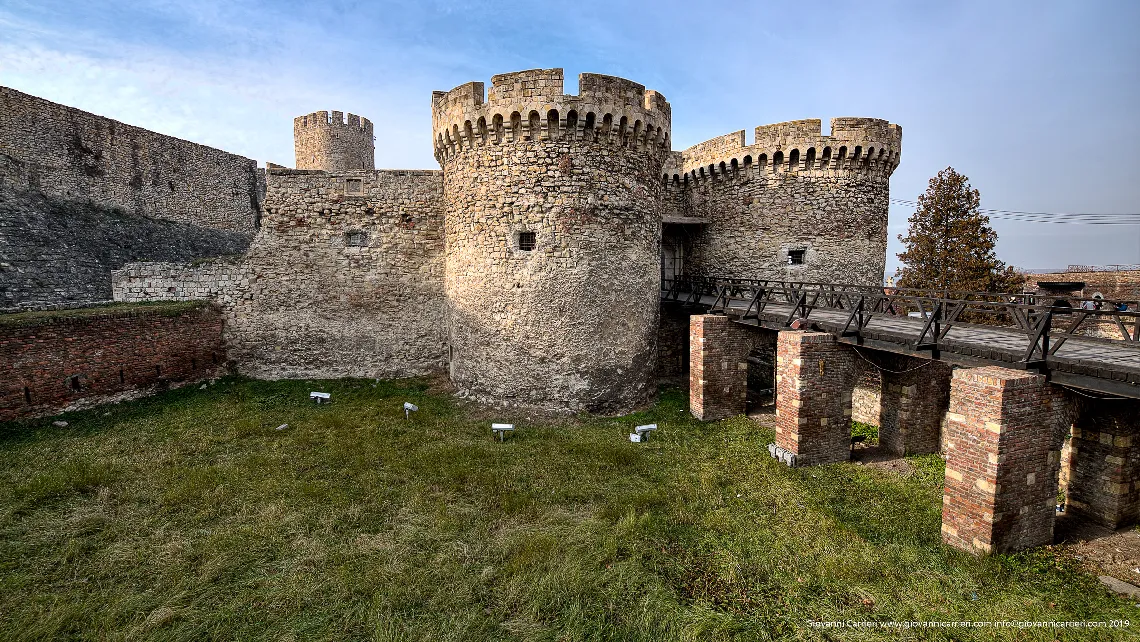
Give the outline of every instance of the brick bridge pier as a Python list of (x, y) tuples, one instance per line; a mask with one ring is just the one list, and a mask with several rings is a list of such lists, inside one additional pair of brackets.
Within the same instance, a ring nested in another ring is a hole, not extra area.
[(1067, 511), (1116, 529), (1140, 520), (1140, 400), (1086, 396), (1050, 382), (1041, 374), (995, 366), (953, 367), (945, 362), (851, 345), (837, 341), (832, 333), (794, 330), (777, 331), (738, 323), (726, 316), (705, 314), (689, 316), (690, 411), (701, 420), (716, 420), (745, 412), (750, 353), (759, 348), (775, 352), (776, 444), (796, 455), (796, 465), (816, 465), (847, 461), (850, 453), (852, 395), (861, 369), (876, 368), (880, 373), (880, 406), (878, 412), (881, 447), (898, 454), (944, 453), (946, 462), (942, 534), (944, 543), (975, 553), (1006, 552), (1052, 543), (1063, 445), (1069, 439)]

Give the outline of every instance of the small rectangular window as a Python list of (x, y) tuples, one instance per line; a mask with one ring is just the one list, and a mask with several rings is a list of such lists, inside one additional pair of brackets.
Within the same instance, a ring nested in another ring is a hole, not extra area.
[(363, 231), (350, 231), (345, 234), (345, 245), (351, 247), (361, 247), (367, 245), (367, 234)]
[(519, 232), (519, 242), (518, 244), (519, 250), (526, 251), (534, 250), (536, 246), (536, 232)]
[(346, 179), (345, 184), (345, 195), (358, 196), (363, 195), (363, 188), (362, 179)]
[(806, 251), (802, 249), (788, 250), (788, 265), (798, 265), (804, 263), (805, 253)]
[(79, 392), (81, 389), (81, 384), (79, 375), (71, 375), (68, 379), (68, 384), (71, 391), (75, 392)]

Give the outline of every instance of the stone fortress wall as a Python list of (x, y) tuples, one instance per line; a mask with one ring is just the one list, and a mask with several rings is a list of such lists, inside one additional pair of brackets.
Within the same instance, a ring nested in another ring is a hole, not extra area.
[(109, 272), (130, 261), (182, 261), (245, 251), (256, 229), (264, 178), (251, 159), (129, 125), (0, 86), (0, 308), (106, 300), (111, 296)]
[(349, 113), (346, 121), (343, 113), (338, 111), (320, 111), (295, 118), (294, 128), (295, 161), (297, 169), (307, 169), (333, 171), (355, 170), (359, 169), (370, 170), (375, 169), (373, 123), (368, 119)]
[(52, 199), (31, 191), (9, 192), (0, 190), (0, 310), (87, 303), (110, 300), (112, 296), (110, 276), (112, 271), (131, 261), (189, 261), (203, 257), (240, 254), (250, 245), (249, 235), (134, 215), (89, 203)]
[(613, 412), (643, 405), (654, 395), (659, 297), (662, 187), (657, 179), (669, 150), (670, 107), (660, 94), (624, 79), (582, 73), (577, 96), (564, 94), (561, 68), (494, 76), (486, 101), (482, 83), (470, 83), (433, 96), (433, 127), (436, 150), (444, 175), (448, 324), (452, 381), (462, 390), (480, 398), (575, 411)]
[(0, 86), (0, 153), (21, 170), (8, 172), (3, 178), (3, 189), (30, 187), (49, 198), (71, 201), (85, 201), (143, 216), (252, 235), (257, 225), (261, 182), (254, 160), (195, 143), (159, 134)]
[[(225, 304), (228, 327), (225, 340), (240, 371), (262, 378), (366, 376), (384, 378), (424, 374), (442, 368), (447, 350), (439, 323), (443, 315), (442, 177), (437, 170), (324, 172), (299, 170), (270, 170), (262, 230), (243, 259), (243, 284)], [(350, 181), (359, 181), (359, 191), (349, 188)]]
[[(878, 119), (833, 119), (830, 136), (822, 136), (818, 119), (756, 128), (756, 142), (746, 146), (742, 131), (678, 151), (671, 151), (671, 107), (662, 95), (628, 79), (581, 74), (578, 95), (565, 95), (561, 68), (496, 75), (487, 93), (480, 82), (432, 94), (433, 146), (441, 171), (374, 170), (371, 122), (342, 112), (316, 112), (294, 120), (298, 170), (268, 164), (259, 230), (243, 256), (209, 261), (133, 262), (114, 273), (116, 300), (211, 299), (223, 312), (227, 353), (240, 371), (258, 377), (405, 377), (447, 368), (458, 389), (498, 403), (566, 411), (625, 412), (652, 399), (656, 372), (674, 374), (685, 365), (675, 345), (664, 351), (670, 363), (660, 368), (658, 343), (678, 333), (662, 330), (659, 300), (663, 244), (682, 236), (678, 274), (746, 277), (780, 274), (792, 279), (881, 283), (884, 264), (888, 179), (899, 160), (901, 128)], [(803, 265), (787, 266), (788, 250), (803, 250)]]
[(444, 315), (443, 283), (442, 178), (440, 171), (394, 170), (332, 172), (270, 168), (262, 227), (247, 253), (238, 259), (189, 264), (149, 263), (130, 264), (113, 274), (116, 301), (212, 299), (223, 309), (228, 356), (241, 373), (260, 378), (399, 377), (425, 374), (445, 368), (447, 348), (441, 322)]

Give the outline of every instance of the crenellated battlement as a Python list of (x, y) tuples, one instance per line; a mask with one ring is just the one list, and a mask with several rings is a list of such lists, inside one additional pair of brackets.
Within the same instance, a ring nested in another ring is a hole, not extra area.
[(347, 114), (347, 120), (344, 113), (339, 111), (319, 111), (294, 118), (294, 125), (295, 135), (299, 130), (314, 128), (322, 129), (329, 128), (341, 128), (358, 130), (369, 137), (373, 136), (373, 123), (368, 119), (351, 113)]
[(764, 175), (795, 173), (810, 175), (859, 175), (887, 179), (900, 161), (902, 128), (879, 118), (831, 118), (831, 135), (822, 136), (821, 119), (807, 119), (760, 126), (754, 129), (754, 144), (746, 145), (744, 129), (696, 144), (683, 151), (680, 172), (663, 171), (666, 184), (729, 179), (753, 174)]
[(671, 106), (660, 93), (629, 80), (610, 76), (584, 73), (579, 76), (579, 95), (565, 95), (563, 69), (556, 68), (528, 70), (492, 76), (490, 91), (485, 94), (483, 82), (469, 82), (446, 92), (434, 91), (432, 100), (433, 136), (436, 158), (441, 161), (462, 149), (530, 140), (580, 140), (664, 152), (670, 150)]

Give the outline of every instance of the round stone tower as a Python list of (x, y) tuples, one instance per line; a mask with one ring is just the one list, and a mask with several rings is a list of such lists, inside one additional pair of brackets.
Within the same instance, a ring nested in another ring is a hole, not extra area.
[(662, 166), (669, 152), (670, 106), (660, 94), (625, 79), (582, 73), (577, 96), (564, 94), (562, 68), (495, 75), (486, 101), (483, 83), (475, 82), (433, 95), (433, 134), (436, 156), (444, 172), (446, 256), (445, 285), (448, 307), (451, 378), (459, 388), (478, 398), (561, 411), (624, 412), (650, 401), (655, 391), (656, 339), (659, 305)]
[(350, 113), (345, 121), (343, 112), (335, 111), (330, 112), (320, 111), (294, 118), (294, 134), (296, 169), (334, 171), (375, 169), (373, 125), (369, 120)]

